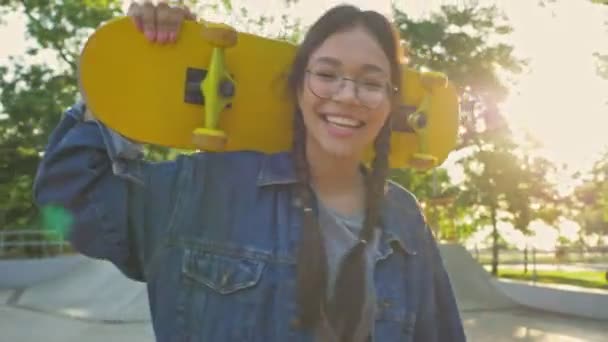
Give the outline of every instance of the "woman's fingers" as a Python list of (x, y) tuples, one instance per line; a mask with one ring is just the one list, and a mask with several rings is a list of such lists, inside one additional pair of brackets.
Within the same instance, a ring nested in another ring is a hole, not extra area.
[(157, 42), (162, 44), (175, 42), (181, 30), (182, 26), (184, 20), (196, 20), (196, 17), (189, 8), (179, 3), (171, 6), (165, 1), (159, 1), (156, 6), (150, 0), (146, 0), (142, 5), (137, 2), (132, 2), (128, 10), (127, 15), (131, 17), (138, 30), (144, 33), (148, 40), (152, 42)]

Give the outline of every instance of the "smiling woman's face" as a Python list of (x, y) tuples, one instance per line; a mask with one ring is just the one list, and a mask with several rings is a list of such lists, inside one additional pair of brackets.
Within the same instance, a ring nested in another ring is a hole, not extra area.
[(321, 153), (340, 158), (360, 158), (365, 149), (374, 141), (390, 112), (390, 63), (377, 40), (364, 28), (357, 26), (351, 29), (331, 35), (310, 56), (306, 75), (298, 97), (299, 104), (307, 131), (307, 143), (309, 152)]

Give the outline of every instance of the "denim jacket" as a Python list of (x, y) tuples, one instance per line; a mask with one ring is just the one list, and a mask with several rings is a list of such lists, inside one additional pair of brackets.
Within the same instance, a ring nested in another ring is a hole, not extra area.
[[(299, 207), (292, 197), (295, 180), (290, 153), (265, 154), (254, 152), (196, 153), (183, 155), (171, 161), (154, 163), (143, 160), (140, 151), (127, 141), (95, 121), (82, 121), (85, 107), (81, 102), (68, 110), (52, 134), (35, 180), (34, 196), (38, 206), (59, 205), (71, 212), (73, 222), (68, 236), (74, 247), (82, 254), (111, 261), (126, 277), (147, 283), (153, 327), (158, 341), (253, 342), (313, 341), (313, 334), (299, 327), (296, 307), (296, 250), (302, 226)], [(382, 232), (374, 277), (378, 302), (374, 341), (464, 341), (465, 337), (453, 291), (433, 236), (427, 227), (414, 195), (391, 182), (382, 216)]]

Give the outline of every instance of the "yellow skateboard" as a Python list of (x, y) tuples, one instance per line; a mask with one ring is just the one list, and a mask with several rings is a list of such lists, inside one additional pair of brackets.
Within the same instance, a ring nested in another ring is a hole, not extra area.
[[(178, 42), (166, 45), (148, 42), (128, 17), (120, 17), (104, 24), (90, 36), (81, 54), (79, 66), (80, 90), (91, 112), (104, 124), (128, 138), (139, 142), (189, 150), (222, 151), (248, 150), (272, 153), (290, 149), (294, 105), (286, 92), (286, 77), (297, 47), (289, 43), (237, 32), (226, 25), (185, 21)], [(442, 163), (456, 143), (459, 118), (458, 101), (455, 90), (443, 75), (406, 69), (404, 73), (403, 106), (393, 127), (390, 163), (391, 168), (412, 167), (418, 169), (429, 169)], [(368, 162), (373, 155), (371, 146), (366, 157)]]

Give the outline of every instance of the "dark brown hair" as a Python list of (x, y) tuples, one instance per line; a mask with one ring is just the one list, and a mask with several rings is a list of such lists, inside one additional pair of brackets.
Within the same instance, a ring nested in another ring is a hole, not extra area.
[[(360, 234), (360, 241), (345, 257), (340, 268), (336, 282), (335, 298), (328, 303), (326, 296), (327, 278), (327, 261), (321, 232), (314, 208), (316, 201), (309, 185), (310, 177), (305, 148), (306, 130), (300, 108), (296, 106), (294, 121), (294, 137), (292, 150), (299, 183), (295, 194), (302, 206), (303, 226), (297, 257), (297, 299), (301, 323), (304, 328), (313, 328), (318, 321), (322, 308), (327, 312), (332, 322), (343, 327), (342, 331), (353, 333), (359, 320), (363, 305), (366, 275), (365, 244), (373, 239), (374, 231), (378, 227), (388, 169), (388, 159), (390, 147), (390, 116), (376, 138), (374, 144), (375, 152), (371, 172), (367, 172), (366, 185), (366, 204), (364, 224)], [(384, 16), (374, 11), (363, 11), (350, 5), (342, 5), (330, 9), (311, 27), (299, 48), (289, 76), (288, 89), (293, 97), (302, 89), (310, 56), (327, 38), (333, 34), (357, 27), (363, 27), (378, 41), (390, 63), (392, 86), (396, 89), (401, 89), (401, 54), (399, 38), (394, 28)], [(341, 341), (348, 341), (351, 336), (341, 336)], [(392, 101), (393, 109), (397, 98), (395, 91)]]

